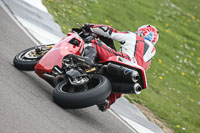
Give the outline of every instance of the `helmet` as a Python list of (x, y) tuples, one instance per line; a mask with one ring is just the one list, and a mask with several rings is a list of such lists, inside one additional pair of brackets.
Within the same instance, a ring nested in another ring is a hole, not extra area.
[(136, 30), (136, 34), (140, 36), (141, 37), (145, 37), (143, 38), (149, 41), (154, 45), (157, 43), (159, 36), (158, 31), (154, 26), (150, 25), (144, 25), (140, 27), (139, 27), (137, 31)]

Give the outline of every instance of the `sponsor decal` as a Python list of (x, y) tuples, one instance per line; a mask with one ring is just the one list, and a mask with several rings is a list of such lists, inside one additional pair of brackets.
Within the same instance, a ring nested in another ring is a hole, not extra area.
[(152, 41), (154, 34), (153, 32), (149, 32), (144, 38), (145, 39), (151, 42), (152, 42)]
[(127, 75), (131, 72), (132, 72), (132, 70), (127, 68), (124, 70), (124, 74)]
[(57, 47), (52, 49), (53, 50), (57, 50), (64, 49), (68, 49), (68, 47)]

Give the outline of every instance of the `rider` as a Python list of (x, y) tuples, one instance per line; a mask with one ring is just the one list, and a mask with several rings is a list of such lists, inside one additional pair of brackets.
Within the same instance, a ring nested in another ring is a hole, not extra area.
[[(83, 27), (87, 32), (91, 32), (102, 38), (102, 37), (108, 41), (93, 40), (89, 43), (85, 44), (84, 57), (84, 58), (90, 62), (90, 64), (93, 64), (96, 57), (96, 56), (101, 60), (105, 60), (114, 55), (120, 56), (130, 61), (132, 61), (143, 67), (146, 71), (151, 62), (152, 57), (154, 56), (156, 52), (155, 47), (154, 47), (158, 40), (159, 36), (158, 31), (154, 26), (150, 25), (144, 25), (138, 28), (136, 32), (132, 32), (128, 31), (126, 32), (122, 32), (118, 31), (111, 27), (107, 25), (106, 25), (85, 24)], [(117, 98), (121, 97), (121, 94), (117, 93), (111, 93), (111, 94), (108, 98), (109, 103), (106, 101), (98, 105), (99, 109), (103, 111), (110, 107), (111, 104), (114, 103)], [(120, 52), (116, 52), (114, 49), (113, 44), (113, 40), (119, 41), (121, 45), (120, 48)], [(110, 44), (109, 44), (105, 42), (110, 42)]]

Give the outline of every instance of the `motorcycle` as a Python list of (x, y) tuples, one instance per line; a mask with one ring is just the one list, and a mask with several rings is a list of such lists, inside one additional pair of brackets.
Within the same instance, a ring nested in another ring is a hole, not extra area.
[(119, 56), (113, 56), (104, 61), (98, 60), (95, 61), (95, 65), (93, 66), (88, 65), (83, 59), (77, 57), (84, 55), (84, 44), (94, 39), (100, 39), (94, 34), (85, 32), (83, 28), (73, 28), (71, 32), (68, 33), (66, 37), (56, 44), (42, 45), (29, 48), (21, 52), (14, 57), (13, 62), (14, 66), (18, 69), (24, 71), (34, 71), (38, 76), (46, 81), (54, 87), (52, 96), (55, 103), (64, 108), (73, 109), (85, 108), (90, 106), (97, 105), (108, 98), (111, 92), (118, 93), (125, 93), (140, 94), (143, 89), (147, 88), (147, 81), (145, 71), (143, 67), (136, 64)]

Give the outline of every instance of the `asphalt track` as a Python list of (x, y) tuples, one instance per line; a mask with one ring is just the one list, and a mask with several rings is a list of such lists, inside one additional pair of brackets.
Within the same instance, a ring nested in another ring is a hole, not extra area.
[(13, 21), (5, 12), (0, 6), (0, 74), (0, 133), (17, 132), (23, 133), (40, 132), (44, 133), (47, 132), (56, 132), (63, 133), (61, 132), (72, 133), (113, 133), (128, 133), (132, 131), (123, 124), (114, 116), (109, 112), (101, 112), (97, 110), (96, 106), (84, 109), (76, 110), (65, 110), (53, 103), (51, 96), (53, 88), (47, 83), (41, 79), (35, 74), (32, 72), (23, 72), (18, 70), (14, 67), (12, 62), (13, 58), (16, 54), (24, 49), (35, 45), (24, 33)]

